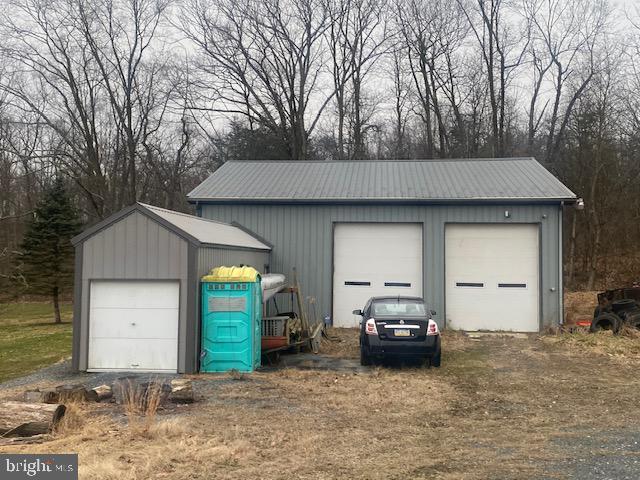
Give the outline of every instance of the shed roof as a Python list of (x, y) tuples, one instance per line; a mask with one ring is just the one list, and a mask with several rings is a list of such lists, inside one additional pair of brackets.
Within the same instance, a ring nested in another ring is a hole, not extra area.
[(575, 201), (576, 195), (532, 157), (520, 158), (485, 159), (399, 160), (352, 161), (231, 161), (226, 163), (188, 194), (189, 201), (216, 202), (314, 202), (321, 203), (340, 202), (395, 201), (439, 202), (466, 201)]
[(257, 250), (271, 250), (271, 246), (240, 225), (224, 223), (141, 203), (137, 203), (118, 212), (86, 230), (72, 239), (74, 245), (79, 243), (120, 220), (135, 211), (139, 212), (157, 221), (170, 230), (183, 237), (190, 242), (198, 245), (202, 244), (214, 246), (247, 248)]

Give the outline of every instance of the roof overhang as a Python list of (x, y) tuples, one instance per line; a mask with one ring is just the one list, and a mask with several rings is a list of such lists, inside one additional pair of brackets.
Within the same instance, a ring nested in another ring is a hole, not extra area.
[(236, 204), (285, 205), (289, 204), (306, 205), (337, 204), (342, 205), (354, 204), (381, 205), (389, 204), (412, 205), (446, 205), (450, 204), (463, 205), (469, 205), (488, 204), (492, 205), (509, 204), (572, 204), (577, 202), (578, 197), (558, 197), (506, 198), (498, 197), (494, 198), (471, 198), (449, 199), (419, 199), (397, 198), (344, 198), (302, 199), (280, 198), (188, 198), (188, 202), (195, 205), (210, 204), (218, 204), (231, 205)]
[(126, 207), (85, 230), (71, 239), (71, 243), (76, 246), (96, 234), (132, 214), (136, 212), (146, 216), (174, 233), (193, 245), (197, 247), (203, 246), (215, 248), (231, 248), (240, 250), (261, 251), (271, 251), (272, 245), (259, 238), (249, 230), (237, 224), (229, 224), (244, 231), (246, 233), (252, 236), (257, 240), (265, 244), (265, 248), (227, 244), (202, 242), (197, 238), (162, 217), (150, 209), (139, 203)]

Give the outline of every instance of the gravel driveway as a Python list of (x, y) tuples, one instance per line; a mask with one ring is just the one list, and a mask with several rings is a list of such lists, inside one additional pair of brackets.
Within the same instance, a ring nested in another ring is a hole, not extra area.
[[(194, 458), (184, 476), (176, 476), (175, 465), (161, 463), (163, 478), (280, 479), (283, 471), (293, 478), (416, 479), (518, 479), (635, 480), (640, 478), (640, 385), (637, 376), (640, 359), (632, 352), (625, 356), (621, 340), (588, 337), (574, 345), (572, 338), (507, 338), (488, 336), (476, 339), (453, 334), (443, 337), (443, 366), (438, 370), (405, 365), (360, 367), (352, 331), (335, 333), (345, 341), (330, 345), (323, 355), (282, 356), (279, 363), (252, 374), (238, 375), (221, 374), (193, 376), (197, 403), (171, 412), (186, 431), (176, 433), (175, 442), (156, 437), (151, 451), (163, 458)], [(96, 472), (86, 478), (99, 478), (104, 455), (114, 468), (133, 469), (131, 478), (155, 478), (159, 464), (133, 460), (117, 449), (112, 453), (104, 453), (105, 429), (94, 439), (83, 432), (46, 443), (51, 450), (82, 449), (85, 472)], [(112, 382), (123, 373), (73, 373), (68, 362), (61, 362), (21, 378), (0, 384), (0, 390), (19, 392), (33, 383), (81, 383), (91, 386)], [(105, 428), (116, 443), (125, 435), (126, 422)], [(373, 452), (383, 449), (389, 454), (362, 456), (356, 446), (370, 443)], [(218, 460), (193, 446), (191, 442), (209, 445), (210, 452), (227, 452)], [(145, 437), (136, 444), (142, 459), (150, 440)], [(303, 455), (282, 455), (282, 451), (302, 451)]]

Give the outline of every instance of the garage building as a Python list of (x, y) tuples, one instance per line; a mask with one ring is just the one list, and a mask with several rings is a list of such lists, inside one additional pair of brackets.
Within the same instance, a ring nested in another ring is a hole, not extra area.
[(104, 220), (72, 239), (76, 250), (73, 339), (73, 365), (75, 370), (104, 371), (197, 372), (200, 349), (199, 279), (214, 266), (240, 264), (251, 265), (262, 273), (269, 268), (270, 245), (240, 226), (208, 220), (138, 203)]
[(270, 269), (290, 275), (294, 267), (306, 295), (316, 296), (320, 315), (330, 317), (335, 327), (355, 327), (360, 319), (350, 312), (363, 306), (368, 297), (380, 295), (421, 295), (436, 312), (439, 326), (467, 330), (501, 330), (533, 332), (562, 322), (562, 230), (563, 206), (576, 203), (576, 195), (533, 158), (408, 161), (253, 161), (227, 162), (187, 196), (201, 217), (226, 222), (237, 222), (272, 244)]

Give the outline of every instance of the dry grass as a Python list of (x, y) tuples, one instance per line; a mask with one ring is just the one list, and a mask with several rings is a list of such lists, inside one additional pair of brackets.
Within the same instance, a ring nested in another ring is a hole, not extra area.
[[(318, 479), (348, 478), (357, 479), (494, 479), (561, 478), (563, 473), (554, 468), (548, 476), (543, 468), (567, 455), (555, 440), (605, 429), (640, 429), (640, 390), (635, 379), (640, 360), (640, 340), (629, 337), (577, 334), (562, 334), (520, 339), (493, 337), (474, 339), (448, 331), (443, 337), (443, 365), (441, 369), (376, 367), (367, 372), (343, 373), (287, 369), (245, 375), (244, 381), (232, 381), (229, 375), (207, 375), (195, 388), (205, 400), (174, 414), (159, 411), (143, 433), (122, 416), (106, 414), (102, 407), (86, 404), (73, 407), (51, 441), (37, 446), (13, 446), (11, 451), (79, 452), (81, 479), (276, 479), (285, 478)], [(357, 333), (351, 330), (330, 332), (342, 341), (323, 344), (323, 351), (338, 356), (357, 358)]]
[(619, 360), (624, 359), (640, 359), (640, 331), (627, 327), (618, 335), (613, 335), (611, 331), (603, 331), (595, 333), (584, 332), (568, 333), (560, 333), (542, 336), (541, 341), (557, 348), (561, 348), (566, 355), (578, 355), (603, 356), (614, 357)]
[(326, 333), (328, 338), (323, 338), (321, 344), (320, 353), (331, 356), (343, 358), (359, 358), (358, 329), (327, 327)]
[(565, 316), (565, 324), (572, 324), (581, 319), (592, 319), (594, 310), (597, 305), (597, 297), (598, 291), (581, 291), (577, 292), (566, 292), (564, 296)]
[(155, 421), (141, 436), (137, 428), (124, 424), (104, 415), (91, 416), (90, 412), (85, 412), (86, 417), (83, 422), (59, 432), (54, 440), (37, 446), (14, 446), (10, 451), (17, 452), (37, 451), (41, 452), (78, 452), (80, 461), (79, 478), (95, 480), (131, 480), (155, 478), (213, 478), (217, 470), (237, 463), (240, 457), (247, 459), (246, 444), (242, 442), (226, 442), (222, 439), (201, 434), (202, 423), (193, 419), (164, 419)]
[(163, 398), (163, 383), (158, 381), (154, 381), (147, 385), (134, 384), (128, 379), (126, 387), (122, 390), (123, 398), (122, 400), (123, 408), (128, 420), (130, 429), (133, 435), (147, 438), (151, 438), (154, 434), (153, 429), (155, 425), (157, 412)]

